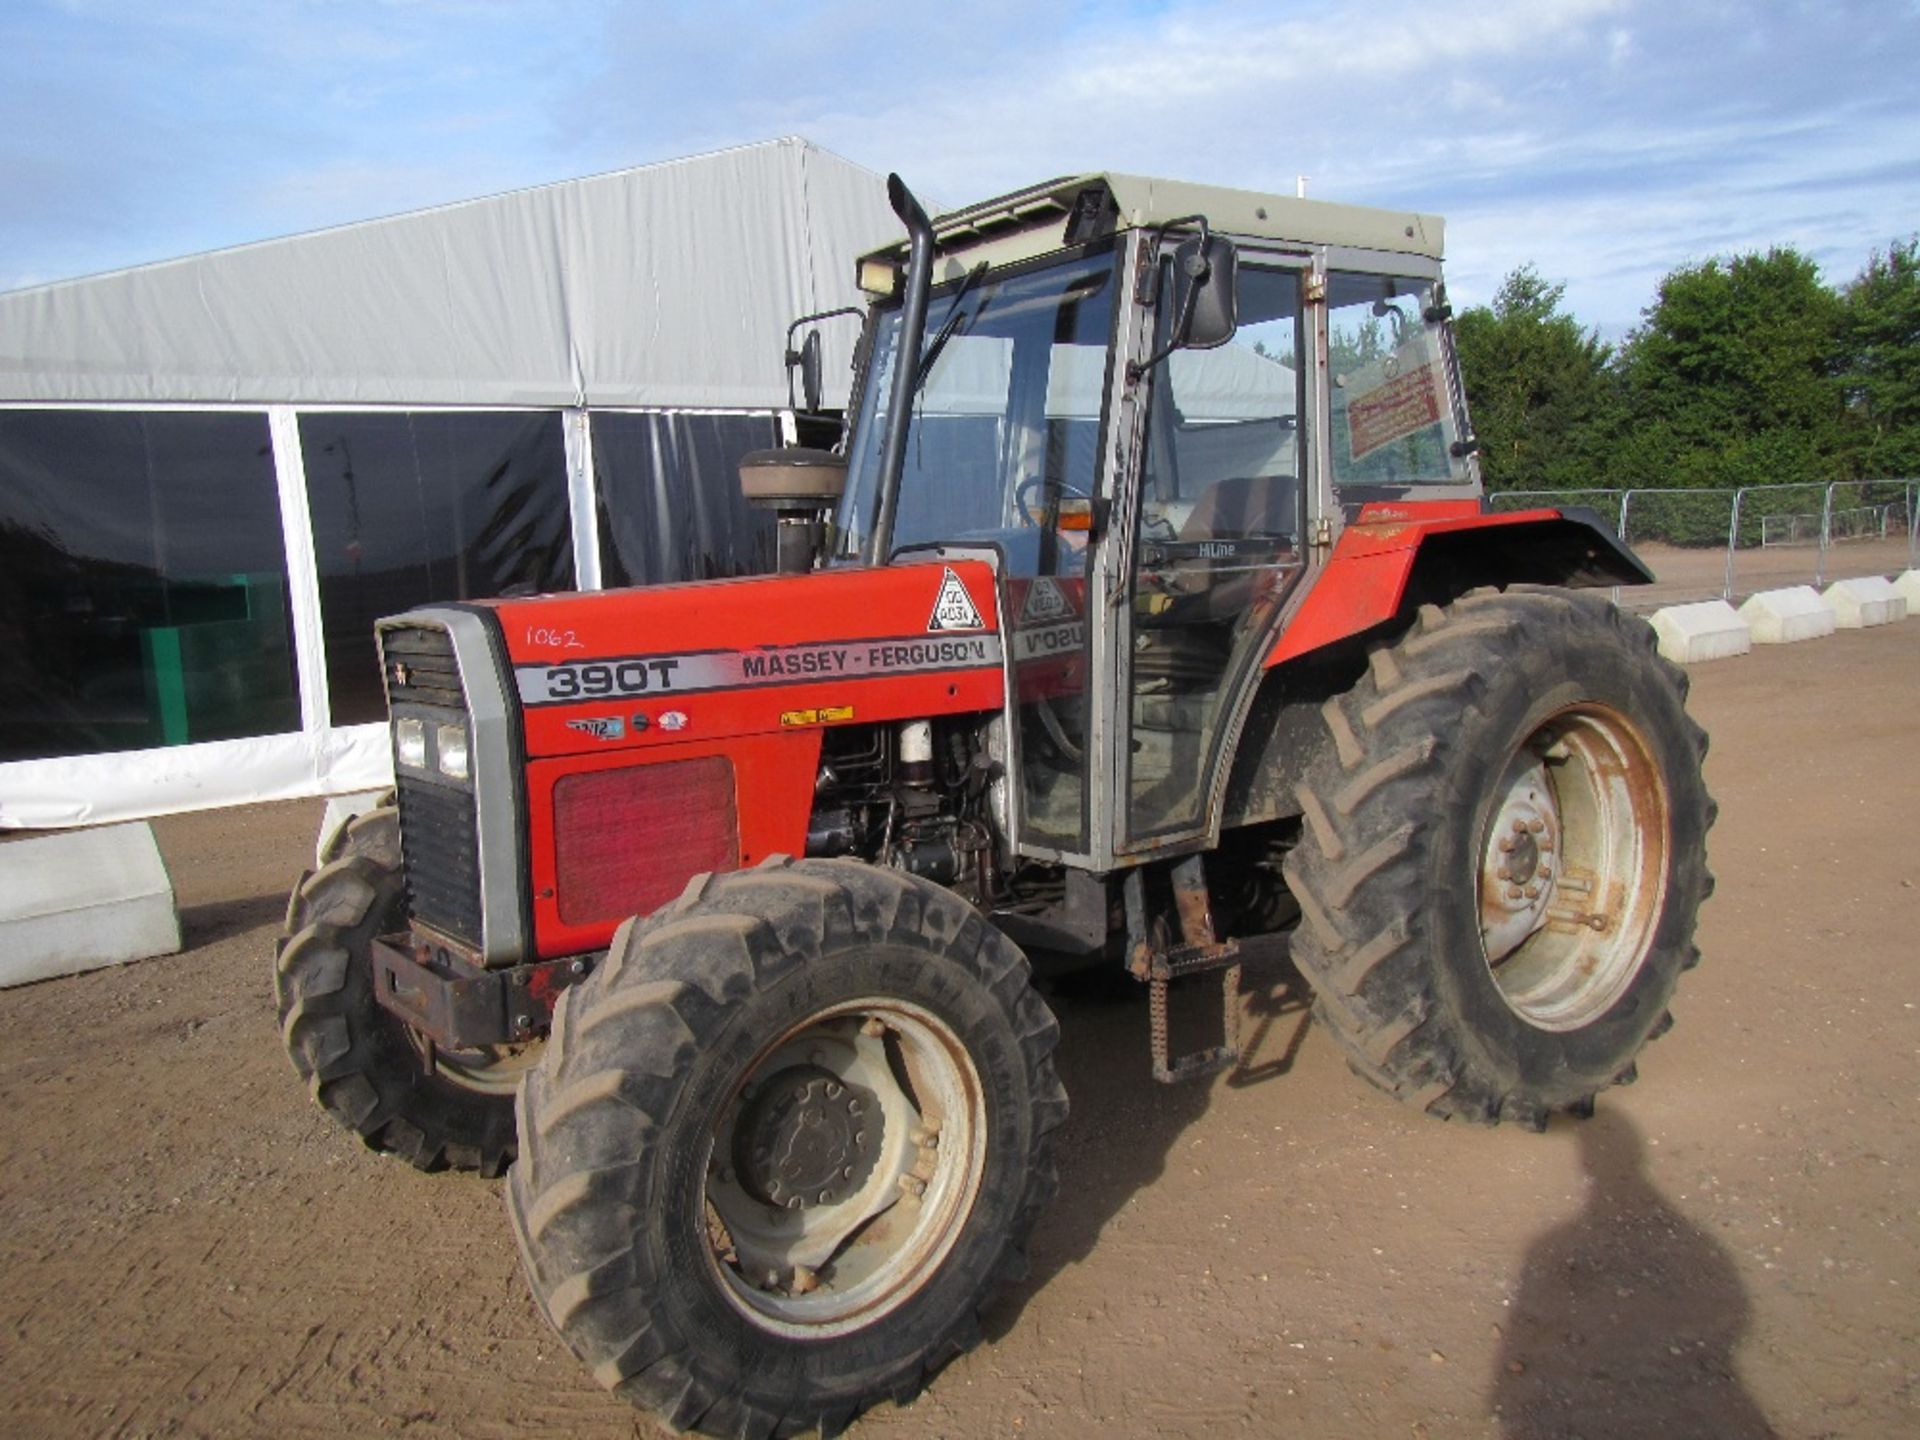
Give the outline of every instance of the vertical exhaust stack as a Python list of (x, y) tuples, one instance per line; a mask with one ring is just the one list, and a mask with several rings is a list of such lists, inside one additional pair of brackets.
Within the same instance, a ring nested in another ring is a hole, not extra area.
[(896, 348), (885, 436), (883, 442), (870, 563), (885, 564), (889, 554), (904, 463), (913, 396), (917, 387), (931, 279), (934, 234), (927, 214), (897, 173), (888, 175), (889, 201), (910, 235), (910, 250), (900, 331)]

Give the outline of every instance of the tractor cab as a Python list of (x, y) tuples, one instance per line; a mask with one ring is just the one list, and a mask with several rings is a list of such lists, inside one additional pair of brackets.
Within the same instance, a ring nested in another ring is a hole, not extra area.
[(847, 482), (829, 545), (832, 563), (873, 565), (966, 554), (989, 555), (999, 574), (1008, 671), (1009, 827), (1022, 854), (1104, 870), (1217, 837), (1228, 759), (1269, 652), (1346, 516), (1368, 501), (1477, 498), (1479, 492), (1440, 278), (1439, 219), (1108, 175), (1061, 180), (944, 216), (928, 225), (920, 264), (913, 239), (862, 260), (861, 283), (875, 295), (847, 450)]

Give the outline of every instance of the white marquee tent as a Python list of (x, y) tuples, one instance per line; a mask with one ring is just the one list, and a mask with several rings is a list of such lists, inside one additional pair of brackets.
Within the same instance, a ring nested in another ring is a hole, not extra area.
[[(739, 505), (731, 466), (740, 451), (773, 442), (789, 399), (783, 353), (793, 318), (854, 303), (853, 258), (898, 233), (880, 176), (791, 138), (0, 295), (0, 827), (62, 825), (380, 785), (387, 766), (370, 619), (413, 604), (494, 594), (514, 584), (562, 588), (733, 573), (763, 565), (770, 525)], [(828, 404), (843, 403), (856, 325), (845, 320), (822, 327)]]

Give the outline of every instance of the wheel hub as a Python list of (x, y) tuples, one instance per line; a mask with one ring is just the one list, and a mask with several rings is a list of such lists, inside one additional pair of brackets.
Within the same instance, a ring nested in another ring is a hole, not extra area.
[(1502, 802), (1491, 824), (1483, 856), (1480, 892), (1484, 943), (1489, 962), (1498, 963), (1541, 926), (1554, 899), (1560, 844), (1560, 816), (1544, 761), (1532, 751), (1522, 750), (1509, 764), (1502, 778)]
[(876, 998), (839, 1004), (798, 1024), (754, 1061), (714, 1125), (703, 1200), (708, 1237), (726, 1293), (753, 1323), (796, 1335), (817, 1336), (868, 1321), (914, 1293), (954, 1243), (979, 1185), (985, 1151), (983, 1092), (969, 1055), (950, 1027), (910, 1001)]
[(873, 1168), (879, 1149), (868, 1131), (879, 1125), (880, 1107), (871, 1091), (817, 1066), (803, 1065), (778, 1073), (749, 1101), (734, 1131), (733, 1156), (743, 1189), (764, 1203), (789, 1209), (836, 1204), (862, 1187)]
[(1666, 795), (1657, 766), (1631, 722), (1616, 710), (1589, 702), (1549, 716), (1513, 755), (1500, 776), (1480, 855), (1479, 904), (1485, 962), (1504, 1002), (1527, 1023), (1546, 1030), (1577, 1030), (1607, 1013), (1633, 981), (1649, 951), (1664, 897), (1669, 826)]

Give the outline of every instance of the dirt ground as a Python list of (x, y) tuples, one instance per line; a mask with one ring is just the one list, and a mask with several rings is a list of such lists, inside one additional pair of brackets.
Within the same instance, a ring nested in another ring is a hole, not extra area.
[[(1700, 929), (1705, 961), (1680, 990), (1676, 1029), (1643, 1056), (1639, 1085), (1606, 1093), (1592, 1122), (1557, 1120), (1546, 1135), (1446, 1125), (1400, 1109), (1352, 1076), (1306, 1019), (1283, 957), (1250, 969), (1243, 986), (1253, 1045), (1242, 1070), (1207, 1087), (1159, 1088), (1148, 1077), (1145, 998), (1113, 986), (1056, 997), (1074, 1114), (1064, 1133), (1061, 1195), (1035, 1236), (1033, 1275), (995, 1310), (991, 1336), (908, 1409), (883, 1408), (855, 1429), (866, 1436), (1287, 1435), (1377, 1437), (1891, 1436), (1920, 1434), (1920, 849), (1920, 620), (1698, 668), (1694, 708), (1715, 736), (1708, 777), (1724, 808), (1711, 845), (1720, 886)], [(267, 959), (288, 881), (309, 854), (320, 806), (301, 803), (161, 821), (190, 948), (176, 957), (0, 993), (0, 1434), (11, 1436), (636, 1436), (654, 1429), (592, 1383), (545, 1329), (523, 1288), (496, 1185), (459, 1175), (422, 1176), (359, 1148), (306, 1099), (283, 1057), (267, 992)]]

